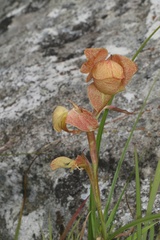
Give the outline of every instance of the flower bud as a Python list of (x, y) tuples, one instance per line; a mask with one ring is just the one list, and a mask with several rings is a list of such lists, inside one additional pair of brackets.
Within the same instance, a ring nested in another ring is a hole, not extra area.
[[(137, 70), (137, 66), (133, 61), (126, 57), (119, 55), (111, 55), (107, 60), (106, 57), (108, 56), (108, 52), (106, 49), (102, 48), (89, 48), (84, 51), (84, 52), (87, 58), (87, 61), (82, 65), (81, 70), (82, 73), (88, 73), (87, 79), (86, 80), (87, 82), (92, 79), (93, 79), (93, 83), (90, 88), (89, 86), (88, 89), (88, 95), (91, 103), (95, 110), (98, 111), (101, 109), (101, 104), (104, 108), (105, 101), (107, 104), (107, 99), (109, 99), (108, 95), (112, 95), (112, 96), (121, 91), (125, 89), (125, 87), (128, 83)], [(98, 103), (97, 104), (95, 99), (94, 101), (94, 96), (96, 100), (97, 98)], [(98, 93), (101, 92), (102, 94)], [(93, 86), (94, 83), (94, 88)], [(95, 89), (95, 94), (94, 92)]]

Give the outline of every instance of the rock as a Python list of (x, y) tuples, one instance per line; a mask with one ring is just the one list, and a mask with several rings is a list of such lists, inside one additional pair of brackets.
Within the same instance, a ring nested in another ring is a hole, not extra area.
[[(50, 161), (56, 157), (63, 155), (74, 158), (83, 151), (88, 155), (87, 141), (84, 134), (76, 136), (71, 136), (66, 133), (59, 134), (53, 131), (51, 121), (53, 109), (58, 105), (63, 105), (70, 108), (69, 99), (88, 109), (89, 105), (86, 93), (85, 76), (81, 74), (79, 70), (81, 65), (85, 60), (83, 52), (86, 47), (106, 47), (110, 53), (115, 53), (125, 55), (131, 58), (144, 40), (160, 23), (159, 15), (160, 3), (152, 0), (122, 1), (87, 1), (79, 0), (75, 2), (63, 0), (59, 2), (54, 0), (28, 1), (0, 1), (0, 77), (1, 81), (0, 88), (0, 180), (1, 191), (0, 198), (1, 207), (0, 212), (1, 227), (0, 232), (0, 239), (7, 240), (13, 239), (23, 198), (23, 176), (32, 162), (28, 175), (27, 195), (19, 239), (28, 240), (34, 239), (38, 240), (42, 238), (41, 229), (47, 237), (48, 229), (48, 221), (49, 215), (52, 222), (54, 239), (58, 239), (59, 230), (62, 230), (71, 216), (83, 201), (89, 192), (88, 179), (85, 173), (77, 170), (72, 173), (63, 169), (52, 172), (50, 168)], [(142, 187), (143, 207), (146, 208), (150, 179), (154, 174), (160, 150), (160, 135), (159, 124), (160, 102), (160, 81), (157, 81), (145, 110), (139, 122), (125, 159), (113, 202), (117, 200), (118, 194), (124, 183), (134, 166), (134, 146), (136, 145), (140, 160), (141, 176), (143, 180)], [(117, 95), (114, 101), (114, 105), (137, 113), (141, 106), (150, 88), (154, 78), (158, 76), (158, 70), (160, 61), (159, 54), (160, 43), (159, 39), (160, 30), (152, 38), (136, 60), (139, 70), (130, 83), (125, 91)], [(115, 171), (119, 157), (133, 125), (136, 114), (131, 116), (110, 112), (105, 129), (100, 156), (100, 183), (103, 201), (105, 199)], [(125, 215), (119, 221), (123, 224), (129, 217), (129, 211), (125, 204), (119, 211), (119, 216)], [(128, 198), (134, 208), (133, 195), (135, 193), (134, 178), (128, 190)], [(155, 211), (159, 210), (159, 198), (157, 197)]]

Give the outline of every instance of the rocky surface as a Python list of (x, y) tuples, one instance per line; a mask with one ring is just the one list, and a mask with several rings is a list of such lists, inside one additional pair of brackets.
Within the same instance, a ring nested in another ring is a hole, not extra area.
[[(23, 175), (33, 160), (34, 161), (28, 174), (27, 197), (21, 225), (20, 240), (41, 239), (41, 229), (47, 236), (48, 228), (48, 217), (50, 213), (53, 227), (54, 239), (58, 239), (58, 233), (70, 218), (71, 215), (87, 195), (89, 191), (88, 180), (85, 173), (77, 171), (71, 173), (62, 169), (53, 173), (49, 166), (51, 160), (58, 156), (63, 155), (74, 158), (83, 151), (88, 154), (87, 143), (84, 135), (76, 136), (70, 136), (66, 133), (58, 134), (52, 130), (51, 117), (53, 109), (58, 105), (70, 106), (69, 99), (82, 106), (89, 107), (85, 86), (85, 76), (80, 73), (79, 69), (85, 58), (83, 54), (84, 49), (88, 47), (106, 47), (110, 53), (116, 53), (132, 57), (135, 52), (148, 35), (160, 24), (160, 4), (158, 0), (135, 0), (123, 1), (119, 0), (107, 1), (64, 0), (60, 1), (53, 0), (29, 1), (0, 0), (0, 127), (0, 220), (0, 239), (11, 240), (14, 236), (23, 197)], [(127, 175), (132, 171), (134, 165), (133, 152), (136, 144), (140, 158), (143, 209), (146, 209), (150, 178), (153, 176), (160, 153), (160, 133), (159, 124), (160, 102), (160, 80), (159, 77), (153, 90), (146, 109), (141, 118), (127, 153), (116, 193), (123, 186)], [(138, 112), (154, 78), (157, 77), (160, 63), (159, 53), (160, 45), (160, 30), (154, 36), (136, 60), (139, 70), (130, 83), (125, 92), (117, 95), (114, 101), (115, 106)], [(127, 116), (110, 112), (106, 126), (100, 156), (101, 160), (100, 169), (100, 181), (103, 200), (105, 198), (119, 158), (136, 116)], [(120, 220), (122, 224), (131, 218), (126, 203), (119, 211)], [(129, 202), (134, 209), (133, 196), (135, 192), (133, 179), (128, 191)], [(156, 196), (155, 211), (160, 211), (160, 196)]]

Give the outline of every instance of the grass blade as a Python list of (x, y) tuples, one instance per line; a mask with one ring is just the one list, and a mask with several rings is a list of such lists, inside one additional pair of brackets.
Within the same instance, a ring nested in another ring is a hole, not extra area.
[[(72, 227), (71, 231), (69, 233), (66, 239), (69, 240), (73, 239), (74, 240), (74, 239), (77, 240), (79, 239), (79, 235), (81, 235), (75, 230), (77, 230), (79, 224), (81, 219), (81, 217), (77, 219)], [(76, 232), (76, 236), (75, 237), (75, 232)]]
[(133, 176), (133, 172), (128, 179), (124, 187), (123, 188), (123, 189), (117, 202), (110, 214), (109, 218), (107, 220), (106, 224), (106, 228), (109, 228), (109, 230), (112, 228), (113, 222), (118, 209), (120, 203), (127, 187), (130, 181), (132, 176)]
[(150, 229), (149, 235), (149, 239), (152, 240), (154, 240), (155, 230), (154, 232), (154, 227), (153, 225)]
[[(134, 153), (135, 157), (135, 166), (136, 182), (136, 217), (137, 219), (142, 217), (141, 208), (141, 202), (140, 187), (140, 182), (139, 171), (138, 160), (138, 156), (136, 148), (135, 149)], [(137, 238), (140, 239), (141, 239), (142, 233), (141, 223), (140, 222), (137, 226)]]
[(160, 183), (160, 161), (159, 159), (157, 166), (154, 178), (151, 189), (150, 194), (148, 205), (147, 210), (147, 214), (151, 214), (153, 206), (156, 196)]
[(139, 54), (143, 49), (148, 42), (152, 37), (160, 28), (160, 26), (158, 26), (152, 33), (142, 44), (135, 54), (132, 58), (133, 62)]
[(52, 233), (53, 233), (52, 229), (52, 225), (50, 215), (49, 213), (49, 227), (48, 225), (49, 229), (49, 240), (53, 240), (52, 237)]
[(86, 225), (90, 214), (89, 212), (83, 224), (80, 234), (80, 240), (82, 240), (84, 236), (84, 231), (85, 233)]
[(160, 219), (160, 213), (158, 214), (152, 214), (148, 216), (142, 217), (144, 218), (137, 219), (129, 223), (115, 231), (114, 233), (109, 236), (107, 240), (112, 240), (118, 235), (122, 233), (128, 229), (132, 228), (133, 227), (134, 227), (140, 223), (145, 223), (149, 221), (154, 221), (152, 220)]
[[(146, 227), (143, 227), (142, 232), (143, 235), (145, 233), (148, 232), (148, 230), (154, 227), (158, 222), (155, 222), (150, 225)], [(133, 234), (126, 239), (127, 240), (134, 240), (141, 239), (141, 235), (140, 238), (138, 238), (137, 233), (137, 232)], [(153, 240), (151, 239), (149, 238), (149, 240)]]
[[(157, 166), (153, 182), (151, 188), (149, 199), (146, 213), (146, 216), (151, 214), (153, 206), (157, 193), (158, 189), (160, 185), (160, 161), (159, 159)], [(143, 239), (146, 239), (147, 234), (148, 233), (144, 234)], [(146, 225), (148, 224), (147, 222)]]
[(89, 209), (90, 214), (89, 217), (88, 232), (88, 240), (93, 239), (95, 239), (96, 235), (96, 229), (97, 229), (95, 225), (96, 225), (96, 206), (93, 193), (92, 188), (91, 186), (90, 192), (90, 196)]
[(40, 227), (42, 238), (42, 240), (46, 240), (45, 236), (41, 228)]

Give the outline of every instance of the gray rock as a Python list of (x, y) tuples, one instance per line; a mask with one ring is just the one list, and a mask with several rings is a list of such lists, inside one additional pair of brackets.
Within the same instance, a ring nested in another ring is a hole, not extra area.
[[(84, 134), (76, 136), (71, 136), (66, 133), (58, 134), (52, 130), (51, 118), (53, 109), (58, 105), (70, 106), (69, 99), (82, 106), (89, 107), (88, 100), (86, 94), (85, 76), (81, 74), (79, 70), (81, 65), (85, 60), (83, 52), (86, 47), (106, 47), (110, 53), (115, 53), (132, 57), (141, 44), (160, 23), (160, 6), (159, 1), (148, 0), (110, 1), (69, 1), (42, 0), (38, 1), (0, 1), (0, 6), (0, 133), (0, 185), (1, 189), (0, 200), (0, 220), (1, 224), (0, 239), (7, 240), (13, 239), (23, 198), (23, 175), (33, 160), (33, 163), (28, 174), (27, 197), (21, 225), (20, 240), (41, 239), (41, 229), (47, 237), (49, 214), (53, 225), (54, 239), (58, 239), (59, 229), (63, 230), (64, 226), (78, 207), (83, 201), (89, 192), (89, 183), (86, 174), (77, 170), (71, 173), (62, 169), (52, 172), (50, 168), (50, 161), (56, 157), (63, 155), (74, 158), (83, 151), (88, 154), (87, 142)], [(140, 158), (142, 185), (143, 208), (146, 209), (150, 180), (154, 173), (157, 161), (160, 157), (160, 135), (159, 124), (160, 102), (160, 83), (159, 78), (142, 116), (128, 150), (123, 166), (113, 202), (117, 200), (118, 194), (122, 188), (127, 177), (134, 168), (134, 145), (136, 145)], [(114, 105), (130, 111), (138, 111), (149, 90), (154, 78), (158, 75), (160, 60), (159, 56), (160, 42), (160, 31), (155, 34), (136, 60), (139, 70), (127, 87), (126, 91), (117, 95), (114, 101)], [(105, 129), (100, 157), (100, 185), (102, 192), (102, 199), (105, 200), (120, 155), (133, 125), (136, 115), (131, 116), (110, 112)], [(129, 211), (124, 202), (119, 211), (119, 220), (121, 224), (131, 219)], [(135, 192), (133, 179), (128, 191), (128, 200), (132, 208), (134, 208), (133, 196)], [(160, 210), (159, 194), (155, 204), (155, 212)]]

